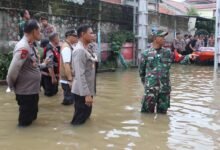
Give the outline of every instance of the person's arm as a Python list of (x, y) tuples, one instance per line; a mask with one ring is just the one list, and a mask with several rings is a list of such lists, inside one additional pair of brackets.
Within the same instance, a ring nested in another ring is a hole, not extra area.
[(12, 60), (8, 70), (7, 78), (7, 82), (10, 88), (11, 89), (13, 90), (15, 86), (17, 78), (21, 69), (29, 54), (28, 50), (24, 48), (22, 49), (21, 49), (15, 52)]
[(79, 79), (79, 82), (81, 87), (79, 88), (80, 90), (80, 95), (85, 96), (86, 105), (91, 106), (93, 102), (92, 94), (91, 93), (89, 89), (88, 84), (86, 80), (85, 74), (86, 68), (86, 61), (90, 58), (87, 58), (87, 55), (85, 51), (84, 50), (80, 50), (78, 51), (77, 60), (76, 58), (74, 62), (75, 64), (75, 68), (74, 68), (77, 75), (77, 79)]
[(174, 49), (178, 49), (178, 47), (176, 43), (176, 39), (174, 39), (173, 44)]
[(141, 80), (142, 84), (146, 83), (145, 82), (146, 68), (146, 60), (144, 52), (143, 54), (142, 52), (141, 56), (139, 68), (139, 73)]
[(192, 48), (192, 44), (189, 45), (190, 49), (192, 49), (193, 51), (197, 51), (196, 50), (193, 46)]
[(44, 63), (39, 64), (39, 68), (42, 69), (46, 68), (48, 63), (51, 61), (50, 58), (46, 58), (43, 62)]
[(46, 54), (46, 59), (49, 58), (50, 59), (50, 63), (49, 61), (47, 68), (48, 67), (49, 74), (51, 78), (52, 82), (51, 80), (52, 84), (56, 84), (57, 82), (54, 71), (54, 67), (53, 60), (54, 56), (52, 50), (48, 50)]
[(86, 80), (85, 74), (86, 70), (86, 66), (87, 56), (84, 50), (79, 50), (77, 56), (75, 57), (77, 57), (74, 62), (75, 63), (74, 67), (75, 66), (74, 70), (75, 70), (76, 75), (77, 73), (77, 80), (78, 78), (81, 84), (80, 92), (82, 96), (91, 96), (91, 93), (88, 87), (88, 84)]

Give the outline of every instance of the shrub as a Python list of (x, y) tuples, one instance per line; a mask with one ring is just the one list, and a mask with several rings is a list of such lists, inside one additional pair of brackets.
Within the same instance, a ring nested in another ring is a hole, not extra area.
[(5, 80), (7, 75), (8, 69), (13, 56), (13, 52), (10, 52), (6, 54), (1, 53), (3, 54), (0, 54), (0, 80)]

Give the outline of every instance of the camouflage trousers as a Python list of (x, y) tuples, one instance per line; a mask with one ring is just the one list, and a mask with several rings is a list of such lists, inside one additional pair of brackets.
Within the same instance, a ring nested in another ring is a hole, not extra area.
[(142, 101), (142, 105), (141, 112), (154, 113), (154, 112), (161, 113), (166, 113), (168, 109), (170, 106), (170, 92), (166, 93), (161, 93), (157, 90), (152, 91), (148, 90), (150, 91), (144, 93), (146, 94), (144, 95)]

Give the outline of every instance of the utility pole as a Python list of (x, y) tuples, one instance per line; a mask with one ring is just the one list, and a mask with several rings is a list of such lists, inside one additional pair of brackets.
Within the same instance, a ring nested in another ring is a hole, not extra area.
[(138, 36), (137, 34), (138, 40), (138, 58), (140, 58), (140, 54), (145, 50), (146, 50), (148, 41), (148, 31), (147, 33), (148, 25), (148, 0), (139, 0), (138, 5)]
[(101, 18), (102, 8), (102, 3), (103, 2), (99, 1), (99, 8), (98, 23), (98, 42), (97, 40), (98, 44), (98, 56), (101, 64), (101, 20), (102, 16)]
[(215, 35), (215, 52), (214, 67), (215, 71), (219, 70), (218, 69), (218, 65), (220, 62), (219, 57), (220, 59), (220, 1), (218, 0), (216, 2), (216, 20)]

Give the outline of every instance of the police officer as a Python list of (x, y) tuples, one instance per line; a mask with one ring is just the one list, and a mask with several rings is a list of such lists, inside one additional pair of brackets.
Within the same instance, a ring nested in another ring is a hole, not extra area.
[(71, 92), (74, 94), (74, 98), (75, 102), (74, 104), (75, 110), (73, 118), (71, 123), (74, 125), (77, 125), (85, 123), (88, 118), (90, 117), (92, 110), (93, 100), (93, 96), (95, 96), (95, 62), (97, 61), (88, 50), (88, 45), (93, 41), (94, 37), (93, 31), (91, 27), (87, 25), (83, 25), (78, 28), (77, 32), (79, 40), (73, 52), (73, 57), (72, 65), (74, 69), (75, 74)]
[(19, 114), (18, 125), (21, 126), (29, 126), (33, 121), (37, 119), (38, 107), (39, 96), (40, 86), (41, 75), (39, 65), (39, 60), (36, 52), (33, 46), (34, 41), (39, 41), (41, 37), (40, 33), (40, 29), (39, 25), (36, 20), (28, 20), (24, 26), (24, 33), (25, 33), (23, 37), (16, 45), (13, 52), (13, 58), (8, 71), (7, 80), (10, 89), (14, 90), (14, 91), (16, 95), (16, 99), (19, 106)]
[(172, 54), (170, 49), (166, 49), (162, 47), (164, 45), (165, 41), (164, 37), (168, 34), (168, 33), (162, 30), (155, 30), (152, 34), (153, 38), (153, 42), (152, 47), (148, 49), (142, 53), (141, 58), (139, 70), (140, 77), (145, 89), (145, 94), (142, 101), (142, 106), (141, 111), (144, 112), (152, 113), (156, 112), (161, 113), (166, 113), (168, 109), (170, 106), (170, 94), (171, 90), (170, 77), (170, 72), (169, 72), (172, 60)]

